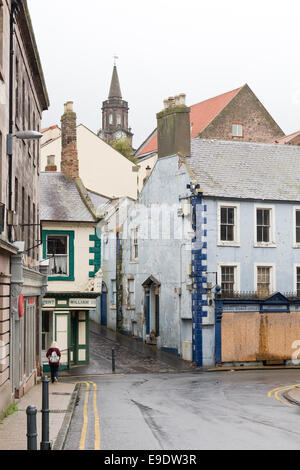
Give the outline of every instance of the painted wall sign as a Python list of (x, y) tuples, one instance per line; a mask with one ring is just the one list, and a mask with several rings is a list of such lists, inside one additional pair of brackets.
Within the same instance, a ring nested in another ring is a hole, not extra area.
[(58, 300), (57, 303), (57, 305), (67, 305), (68, 301), (67, 303), (67, 300)]
[(52, 299), (44, 298), (42, 302), (44, 308), (45, 307), (55, 307), (55, 299)]
[(91, 308), (96, 308), (96, 299), (75, 299), (75, 298), (69, 300), (69, 307), (74, 307)]

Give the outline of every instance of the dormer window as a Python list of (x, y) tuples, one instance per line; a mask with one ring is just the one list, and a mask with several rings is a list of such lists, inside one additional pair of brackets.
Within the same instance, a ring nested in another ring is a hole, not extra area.
[(235, 137), (243, 137), (243, 127), (244, 127), (242, 123), (233, 123), (232, 126), (232, 136)]

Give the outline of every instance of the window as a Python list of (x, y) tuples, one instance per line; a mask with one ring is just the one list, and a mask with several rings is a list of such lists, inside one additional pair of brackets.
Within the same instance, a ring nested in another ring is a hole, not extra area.
[(15, 98), (15, 121), (17, 122), (19, 118), (19, 62), (17, 58), (16, 60), (16, 79)]
[(296, 266), (296, 293), (297, 297), (300, 297), (300, 267), (298, 266)]
[(218, 266), (218, 281), (221, 285), (222, 290), (222, 294), (227, 297), (231, 297), (235, 292), (239, 292), (240, 288), (240, 265), (237, 263), (220, 263)]
[(24, 240), (24, 234), (25, 226), (24, 228), (25, 220), (25, 189), (26, 188), (22, 187), (22, 237)]
[(68, 274), (68, 237), (63, 235), (59, 236), (52, 236), (48, 235), (47, 240), (47, 255), (50, 259), (49, 264), (49, 271), (50, 275), (67, 276)]
[(116, 280), (111, 280), (111, 306), (116, 306), (117, 302), (117, 293)]
[(25, 122), (25, 105), (26, 107), (25, 100), (26, 92), (25, 85), (25, 81), (23, 78), (22, 87), (22, 113), (23, 129), (26, 129)]
[(127, 279), (127, 308), (134, 308), (135, 304), (135, 281), (136, 280), (128, 278), (130, 279)]
[(235, 246), (239, 246), (240, 233), (240, 227), (239, 229), (240, 221), (239, 222), (240, 215), (240, 208), (239, 204), (235, 205), (226, 205), (218, 204), (218, 244), (221, 245)]
[(265, 297), (269, 295), (270, 293), (270, 268), (268, 267), (258, 267), (257, 270), (257, 292), (260, 297)]
[[(28, 201), (27, 214), (27, 218), (28, 222), (27, 223), (28, 225), (27, 230), (27, 251), (31, 246), (31, 226), (30, 224), (32, 223), (31, 218), (31, 200), (29, 195), (28, 197)], [(30, 257), (31, 251), (32, 250), (28, 251), (28, 254)]]
[(132, 229), (131, 234), (131, 261), (134, 262), (138, 260), (138, 228), (134, 228), (136, 229)]
[(222, 207), (221, 210), (221, 225), (220, 230), (221, 228), (220, 239), (223, 241), (233, 241), (234, 239), (234, 208), (226, 207)]
[(257, 209), (257, 242), (267, 242), (267, 244), (270, 240), (270, 210), (268, 209)]
[(300, 207), (295, 207), (294, 210), (294, 247), (300, 247)]
[[(43, 231), (43, 238), (44, 242), (43, 247), (43, 259), (49, 259), (49, 281), (59, 280), (60, 281), (74, 281), (74, 231)], [(39, 216), (37, 212), (37, 219)]]
[(275, 211), (274, 207), (263, 207), (255, 206), (255, 222), (256, 226), (255, 235), (255, 246), (275, 246), (275, 238), (274, 221), (274, 217)]
[(109, 114), (109, 124), (113, 124), (113, 114), (111, 114), (113, 113)]
[(121, 115), (119, 114), (117, 114), (117, 125), (121, 125)]
[(18, 183), (18, 178), (15, 178), (15, 211), (18, 215), (19, 210), (18, 212), (19, 195), (18, 197), (19, 186)]
[(239, 123), (233, 123), (232, 126), (232, 136), (237, 137), (243, 137), (243, 124)]
[(4, 33), (3, 22), (3, 5), (1, 0), (0, 2), (0, 79), (2, 80), (4, 79), (3, 74), (3, 37)]
[(258, 296), (264, 298), (270, 296), (275, 290), (275, 264), (270, 265), (262, 263), (257, 263), (255, 266), (255, 281), (256, 291)]

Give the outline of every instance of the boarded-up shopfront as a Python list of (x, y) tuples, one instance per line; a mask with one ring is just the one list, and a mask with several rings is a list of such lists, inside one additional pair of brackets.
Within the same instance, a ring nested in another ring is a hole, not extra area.
[(239, 363), (260, 362), (268, 364), (298, 363), (300, 358), (300, 301), (291, 301), (280, 294), (276, 294), (265, 301), (253, 300), (233, 300), (227, 299), (222, 302), (221, 339), (219, 343), (216, 336), (216, 345), (221, 348), (221, 363)]

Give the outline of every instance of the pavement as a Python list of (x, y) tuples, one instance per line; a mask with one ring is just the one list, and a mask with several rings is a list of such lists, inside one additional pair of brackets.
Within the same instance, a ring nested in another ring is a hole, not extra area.
[[(42, 437), (41, 428), (42, 415), (41, 411), (42, 405), (42, 384), (40, 380), (39, 383), (33, 387), (20, 399), (16, 401), (18, 411), (0, 421), (0, 451), (10, 450), (27, 450), (27, 419), (26, 410), (28, 406), (34, 406), (38, 409), (37, 418), (37, 445), (39, 450)], [(58, 382), (53, 384), (49, 382), (49, 429), (51, 446), (52, 450), (62, 450), (76, 401), (77, 393), (77, 389), (76, 384)]]
[(300, 387), (296, 387), (283, 393), (284, 398), (285, 398), (290, 402), (295, 405), (300, 406)]

